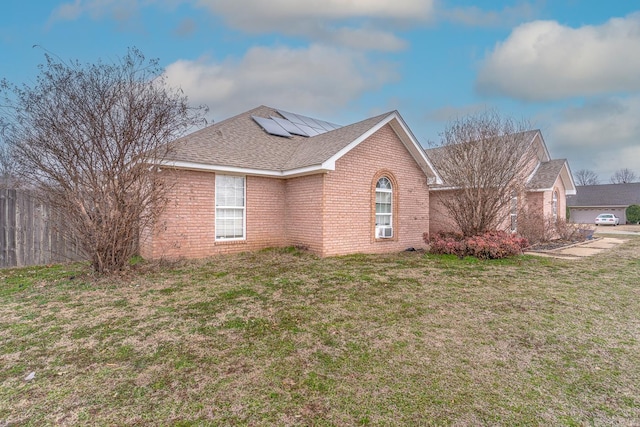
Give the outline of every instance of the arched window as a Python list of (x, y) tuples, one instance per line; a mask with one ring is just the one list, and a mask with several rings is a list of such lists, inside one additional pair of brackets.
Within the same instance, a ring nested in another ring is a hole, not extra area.
[(558, 195), (557, 191), (554, 190), (552, 196), (552, 213), (553, 219), (554, 221), (558, 219)]
[(389, 178), (384, 176), (377, 180), (375, 191), (376, 200), (375, 207), (375, 238), (393, 238), (393, 191), (392, 184)]

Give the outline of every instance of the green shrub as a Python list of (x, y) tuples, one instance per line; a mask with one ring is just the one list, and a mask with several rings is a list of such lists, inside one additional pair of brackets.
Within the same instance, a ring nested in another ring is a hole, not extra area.
[(635, 204), (630, 206), (626, 209), (626, 212), (627, 222), (635, 224), (640, 223), (640, 205)]

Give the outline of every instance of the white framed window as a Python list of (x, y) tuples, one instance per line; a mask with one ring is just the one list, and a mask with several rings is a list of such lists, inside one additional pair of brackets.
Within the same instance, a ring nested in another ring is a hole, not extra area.
[(375, 194), (376, 198), (375, 209), (375, 238), (393, 238), (393, 213), (393, 191), (391, 181), (386, 177), (381, 177), (376, 184)]
[(246, 194), (245, 189), (245, 177), (241, 176), (221, 175), (217, 174), (215, 182), (215, 235), (216, 240), (240, 240), (245, 239), (246, 232), (245, 227), (246, 220), (245, 199)]
[(558, 195), (557, 191), (553, 191), (552, 198), (552, 209), (553, 221), (557, 220), (558, 216)]

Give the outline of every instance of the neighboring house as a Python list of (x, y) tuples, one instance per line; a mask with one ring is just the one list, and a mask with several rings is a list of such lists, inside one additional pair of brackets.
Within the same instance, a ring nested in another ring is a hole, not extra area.
[(304, 248), (321, 256), (329, 256), (356, 253), (381, 253), (423, 247), (422, 234), (429, 229), (429, 182), (439, 182), (438, 177), (423, 150), (398, 112), (392, 111), (345, 127), (268, 107), (262, 106), (193, 133), (175, 141), (171, 155), (162, 163), (163, 172), (173, 184), (166, 209), (153, 229), (144, 231), (141, 241), (141, 255), (151, 258), (199, 258), (221, 253), (249, 251), (270, 247), (294, 246)]
[(612, 213), (620, 218), (620, 223), (624, 225), (627, 221), (626, 216), (626, 209), (631, 205), (635, 204), (640, 205), (640, 183), (628, 183), (624, 184), (613, 184), (577, 186), (577, 194), (570, 197), (566, 200), (570, 211), (570, 221), (576, 223), (584, 223), (593, 224), (597, 215), (604, 213)]
[[(522, 188), (524, 189), (522, 194), (515, 194), (512, 198), (512, 206), (510, 211), (504, 213), (504, 221), (501, 228), (515, 232), (518, 228), (518, 216), (526, 211), (529, 218), (536, 216), (540, 218), (566, 219), (566, 196), (575, 194), (576, 189), (567, 160), (563, 159), (552, 159), (540, 131), (536, 130), (523, 132), (523, 137), (507, 143), (519, 143), (525, 141), (532, 146), (526, 151), (531, 158), (525, 159), (520, 163), (526, 165), (522, 173), (523, 179)], [(457, 226), (451, 221), (442, 203), (443, 198), (449, 197), (457, 190), (445, 181), (440, 184), (431, 186), (430, 199), (430, 233), (456, 230)], [(447, 150), (445, 146), (425, 150), (427, 156), (438, 171), (439, 150)]]

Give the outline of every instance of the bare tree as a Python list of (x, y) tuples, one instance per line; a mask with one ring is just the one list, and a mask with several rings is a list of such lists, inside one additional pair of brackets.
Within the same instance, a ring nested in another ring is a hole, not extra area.
[(610, 181), (613, 184), (620, 184), (631, 183), (636, 182), (637, 178), (636, 174), (628, 168), (624, 168), (619, 170), (618, 170), (611, 176)]
[(16, 186), (17, 182), (15, 175), (15, 170), (14, 161), (11, 155), (10, 148), (4, 141), (4, 133), (7, 126), (5, 123), (0, 120), (0, 189), (13, 188)]
[(575, 176), (576, 180), (576, 184), (582, 186), (591, 185), (595, 185), (599, 184), (599, 179), (598, 175), (594, 172), (590, 170), (586, 169), (581, 169), (576, 172)]
[(536, 157), (532, 143), (533, 132), (526, 132), (527, 125), (502, 116), (493, 110), (459, 119), (450, 124), (443, 133), (440, 147), (428, 150), (428, 154), (449, 191), (446, 196), (440, 199), (446, 213), (455, 223), (465, 236), (479, 235), (488, 230), (497, 228), (503, 222), (511, 207), (514, 196), (522, 194), (526, 177), (531, 171), (531, 160)]
[(147, 60), (138, 49), (130, 49), (124, 57), (112, 63), (81, 64), (77, 62), (68, 63), (48, 55), (35, 84), (18, 86), (3, 81), (0, 88), (5, 105), (3, 109), (10, 124), (6, 133), (18, 174), (40, 191), (41, 196), (63, 215), (69, 232), (78, 240), (89, 257), (96, 272), (105, 273), (122, 269), (136, 252), (140, 230), (151, 224), (163, 208), (168, 184), (163, 172), (153, 165), (167, 155), (168, 143), (203, 121), (204, 107), (191, 108), (181, 91), (168, 87), (157, 60)]

